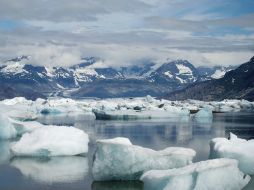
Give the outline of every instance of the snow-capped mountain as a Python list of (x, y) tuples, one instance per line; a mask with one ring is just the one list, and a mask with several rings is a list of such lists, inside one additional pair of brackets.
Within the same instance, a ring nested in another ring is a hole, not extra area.
[(168, 62), (160, 65), (149, 61), (142, 62), (133, 66), (114, 68), (109, 67), (101, 68), (96, 67), (96, 65), (103, 65), (103, 60), (94, 57), (82, 58), (80, 63), (67, 68), (61, 67), (48, 67), (31, 65), (32, 59), (28, 55), (6, 60), (0, 68), (0, 84), (4, 86), (16, 89), (28, 90), (30, 92), (35, 91), (47, 96), (50, 95), (55, 94), (59, 95), (59, 93), (74, 88), (78, 90), (77, 94), (80, 96), (96, 96), (98, 93), (97, 91), (104, 89), (104, 93), (99, 93), (100, 95), (107, 97), (107, 94), (111, 94), (110, 97), (121, 95), (130, 96), (134, 94), (136, 96), (150, 94), (157, 95), (157, 94), (170, 92), (185, 87), (190, 84), (204, 80), (209, 80), (217, 77), (227, 70), (217, 67), (209, 70), (209, 68), (195, 68), (191, 63), (186, 60), (177, 60)]
[(191, 99), (208, 100), (213, 100), (234, 99), (246, 99), (252, 101), (254, 100), (254, 56), (248, 62), (244, 63), (235, 69), (228, 72), (221, 78), (214, 80), (210, 80), (199, 83), (194, 84), (187, 87), (181, 90), (170, 93), (166, 98), (173, 99), (177, 99), (177, 100), (189, 98)]
[(236, 66), (226, 66), (228, 67), (223, 66), (219, 66), (209, 67), (201, 66), (197, 68), (198, 71), (200, 75), (202, 81), (213, 79), (218, 79), (224, 77), (225, 74), (230, 71), (236, 68)]
[(175, 60), (177, 61), (172, 61), (164, 64), (150, 74), (148, 78), (151, 82), (162, 83), (169, 83), (178, 85), (182, 85), (186, 84), (193, 83), (199, 80), (199, 74), (196, 68), (190, 63), (186, 60)]

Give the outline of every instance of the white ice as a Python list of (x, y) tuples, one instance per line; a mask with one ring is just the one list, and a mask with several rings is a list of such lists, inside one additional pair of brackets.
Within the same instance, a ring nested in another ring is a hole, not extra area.
[(254, 174), (254, 140), (247, 140), (239, 138), (235, 135), (231, 133), (230, 132), (230, 137), (229, 139), (223, 138), (215, 138), (211, 140), (210, 145), (210, 154), (211, 158), (230, 158), (235, 159), (239, 161), (239, 168), (245, 173), (250, 174)]
[(237, 161), (230, 159), (215, 159), (191, 164), (191, 165), (176, 169), (164, 170), (152, 170), (145, 173), (141, 176), (141, 179), (144, 183), (144, 189), (147, 190), (210, 190), (240, 190), (247, 185), (250, 180), (250, 176), (244, 174), (239, 170)]
[(206, 118), (213, 118), (213, 115), (212, 110), (208, 107), (204, 107), (206, 108), (203, 108), (197, 112), (194, 116), (195, 119)]
[(42, 159), (34, 158), (16, 158), (11, 161), (11, 166), (12, 166), (20, 170), (20, 171), (25, 177), (30, 178), (37, 182), (50, 184), (53, 183), (71, 183), (79, 180), (83, 180), (88, 173), (89, 169), (88, 163), (88, 159), (86, 157), (74, 156), (69, 157), (55, 157)]
[(119, 180), (129, 180), (138, 179), (143, 173), (152, 169), (166, 169), (182, 167), (192, 163), (192, 160), (195, 155), (195, 151), (191, 149), (176, 147), (171, 147), (160, 151), (156, 151), (151, 149), (145, 148), (138, 146), (132, 145), (128, 139), (124, 138), (115, 138), (117, 139), (101, 140), (97, 141), (97, 147), (93, 163), (93, 167), (92, 170), (93, 176), (96, 181)]
[(88, 145), (89, 139), (87, 134), (81, 130), (77, 129), (73, 127), (55, 126), (45, 126), (37, 129), (29, 133), (24, 134), (19, 141), (14, 144), (11, 148), (12, 153), (16, 156), (62, 156), (78, 155), (88, 153)]

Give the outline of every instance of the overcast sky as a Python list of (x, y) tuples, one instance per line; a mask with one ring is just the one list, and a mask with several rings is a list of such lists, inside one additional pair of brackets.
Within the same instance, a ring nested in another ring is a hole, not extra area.
[(0, 62), (21, 55), (31, 55), (33, 64), (56, 66), (67, 66), (79, 63), (81, 57), (91, 56), (102, 57), (105, 61), (102, 66), (120, 66), (139, 63), (145, 60), (151, 60), (159, 62), (163, 62), (168, 59), (186, 59), (195, 65), (235, 65), (249, 60), (254, 54), (254, 0), (249, 0), (0, 0)]

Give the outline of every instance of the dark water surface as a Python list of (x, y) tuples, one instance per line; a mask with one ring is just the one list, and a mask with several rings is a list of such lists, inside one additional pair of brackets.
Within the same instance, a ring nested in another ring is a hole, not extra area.
[[(87, 116), (80, 115), (72, 116), (48, 116), (40, 118), (39, 121), (47, 124), (68, 125), (72, 125), (87, 132), (90, 136), (89, 153), (86, 157), (58, 157), (49, 159), (23, 158), (11, 158), (9, 151), (10, 141), (0, 141), (0, 190), (30, 190), (34, 189), (39, 190), (111, 190), (143, 190), (143, 185), (140, 181), (120, 182), (93, 182), (91, 174), (91, 162), (93, 153), (95, 149), (95, 139), (119, 137), (120, 136), (129, 138), (133, 144), (158, 150), (163, 149), (169, 146), (180, 146), (192, 148), (197, 152), (194, 162), (209, 159), (209, 140), (215, 137), (228, 137), (230, 131), (241, 137), (248, 139), (254, 138), (254, 113), (221, 113), (215, 115), (212, 121), (202, 121), (198, 122), (191, 119), (181, 118), (175, 118), (164, 120), (122, 121), (96, 121), (92, 120)], [(254, 190), (254, 175), (252, 180), (244, 190)]]

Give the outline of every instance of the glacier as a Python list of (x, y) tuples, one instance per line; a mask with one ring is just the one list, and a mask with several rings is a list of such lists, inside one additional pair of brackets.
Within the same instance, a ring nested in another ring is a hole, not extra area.
[(204, 161), (192, 164), (181, 168), (166, 170), (152, 170), (147, 172), (142, 175), (140, 179), (144, 182), (144, 189), (147, 190), (195, 190), (214, 190), (212, 189), (221, 190), (240, 190), (248, 184), (250, 180), (250, 176), (246, 175), (239, 170), (237, 161), (232, 159), (225, 159), (217, 159)]
[(254, 174), (254, 140), (247, 140), (239, 138), (231, 132), (230, 135), (229, 139), (225, 138), (215, 138), (211, 140), (210, 145), (210, 157), (213, 158), (230, 158), (235, 159), (239, 161), (239, 168), (245, 173), (250, 174)]
[(11, 146), (11, 151), (14, 156), (37, 156), (41, 157), (60, 156), (66, 156), (86, 154), (88, 151), (88, 146), (89, 138), (87, 134), (81, 130), (73, 127), (57, 126), (44, 126), (32, 131), (31, 133), (24, 133), (20, 140), (15, 143)]
[(141, 146), (132, 145), (128, 138), (119, 137), (115, 139), (101, 140), (97, 140), (97, 148), (95, 153), (93, 162), (92, 171), (93, 176), (95, 181), (120, 180), (134, 180), (138, 179), (143, 173), (152, 169), (166, 169), (182, 167), (192, 163), (192, 160), (195, 155), (195, 151), (191, 149), (176, 147), (170, 147), (159, 151), (155, 151), (151, 149), (140, 147)]

